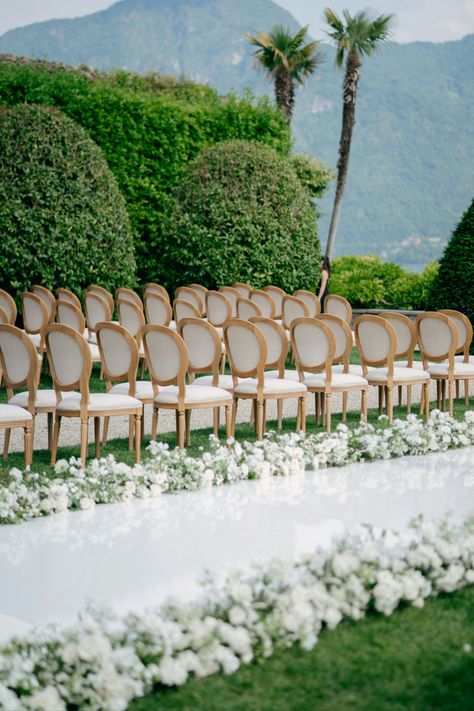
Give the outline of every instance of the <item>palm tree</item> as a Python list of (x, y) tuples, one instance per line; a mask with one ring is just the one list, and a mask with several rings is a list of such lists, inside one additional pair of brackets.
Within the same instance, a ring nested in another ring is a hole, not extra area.
[(337, 184), (326, 249), (326, 256), (330, 257), (336, 234), (344, 190), (347, 178), (353, 128), (355, 123), (355, 111), (361, 62), (363, 56), (368, 56), (383, 43), (387, 41), (390, 35), (390, 26), (393, 15), (380, 15), (372, 19), (365, 10), (352, 15), (346, 10), (342, 11), (343, 19), (339, 17), (329, 7), (324, 10), (324, 18), (332, 30), (326, 34), (336, 43), (336, 65), (341, 68), (345, 65), (345, 75), (343, 85), (343, 111), (337, 168)]
[(276, 26), (268, 33), (245, 34), (248, 41), (258, 48), (254, 55), (260, 68), (264, 70), (270, 79), (274, 81), (276, 102), (283, 112), (288, 123), (290, 124), (294, 108), (295, 86), (304, 84), (306, 78), (314, 72), (319, 62), (317, 51), (318, 41), (308, 41), (308, 27), (301, 28), (293, 37), (290, 30), (281, 26)]

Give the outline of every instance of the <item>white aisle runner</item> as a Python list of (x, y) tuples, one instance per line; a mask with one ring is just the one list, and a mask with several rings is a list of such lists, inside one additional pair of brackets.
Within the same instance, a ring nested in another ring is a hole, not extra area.
[(194, 492), (185, 492), (152, 500), (100, 506), (91, 511), (58, 514), (19, 525), (0, 527), (0, 639), (5, 640), (13, 634), (25, 632), (33, 625), (68, 621), (90, 601), (109, 604), (119, 611), (138, 610), (161, 603), (168, 596), (191, 598), (199, 592), (197, 582), (205, 569), (222, 573), (237, 567), (247, 567), (254, 559), (275, 556), (294, 557), (313, 550), (317, 545), (328, 545), (333, 535), (342, 533), (349, 524), (366, 523), (377, 527), (402, 530), (418, 514), (437, 519), (451, 510), (457, 518), (474, 512), (474, 447), (444, 453), (334, 468), (290, 478), (260, 480)]

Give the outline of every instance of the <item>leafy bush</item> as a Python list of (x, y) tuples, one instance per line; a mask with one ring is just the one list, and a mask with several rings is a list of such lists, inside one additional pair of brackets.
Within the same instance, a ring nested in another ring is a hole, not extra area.
[(36, 282), (52, 289), (60, 286), (69, 288), (78, 293), (91, 282), (97, 282), (108, 288), (124, 285), (133, 285), (135, 280), (135, 263), (133, 253), (133, 239), (124, 200), (101, 152), (84, 130), (56, 109), (24, 105), (10, 109), (0, 108), (0, 287), (17, 294)]
[(320, 161), (309, 155), (303, 154), (295, 154), (290, 157), (290, 161), (301, 182), (307, 189), (311, 197), (321, 197), (326, 191), (330, 183), (334, 179), (334, 174)]
[(453, 309), (464, 312), (474, 324), (474, 199), (470, 206), (463, 215), (443, 253), (439, 266), (439, 273), (432, 286), (429, 297), (430, 307), (438, 309), (445, 308)]
[(56, 106), (82, 126), (102, 149), (109, 166), (116, 177), (126, 201), (135, 239), (137, 270), (141, 280), (161, 281), (172, 288), (167, 266), (162, 257), (162, 232), (164, 223), (173, 203), (173, 196), (187, 163), (197, 155), (202, 147), (229, 139), (240, 138), (258, 141), (269, 145), (284, 156), (290, 150), (290, 134), (282, 114), (265, 99), (255, 104), (250, 97), (239, 99), (234, 96), (222, 98), (211, 88), (152, 75), (140, 77), (122, 72), (110, 75), (84, 70), (73, 70), (53, 64), (17, 60), (13, 63), (6, 61), (0, 62), (0, 101), (11, 106), (24, 102)]
[(354, 308), (389, 308), (422, 310), (426, 308), (430, 289), (437, 272), (437, 262), (427, 264), (422, 274), (407, 271), (395, 263), (385, 262), (374, 256), (346, 256), (334, 260), (330, 284), (331, 293), (338, 294), (347, 298)]
[(290, 291), (298, 288), (315, 289), (320, 277), (320, 246), (318, 241), (315, 211), (308, 194), (288, 161), (268, 147), (244, 141), (230, 141), (205, 149), (189, 166), (185, 177), (178, 191), (174, 210), (170, 219), (164, 256), (175, 281), (187, 282), (196, 281), (212, 287), (244, 280), (258, 288), (271, 283)]

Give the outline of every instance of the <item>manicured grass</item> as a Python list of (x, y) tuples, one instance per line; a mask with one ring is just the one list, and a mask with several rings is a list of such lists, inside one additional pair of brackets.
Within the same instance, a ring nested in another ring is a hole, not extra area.
[(322, 632), (319, 644), (310, 652), (305, 652), (296, 647), (279, 652), (261, 664), (253, 664), (242, 668), (233, 676), (216, 675), (202, 680), (193, 680), (180, 689), (161, 689), (131, 704), (128, 711), (433, 711), (471, 711), (474, 707), (474, 651), (463, 652), (463, 644), (470, 644), (474, 648), (474, 587), (429, 601), (422, 610), (410, 608), (401, 609), (388, 618), (373, 614), (361, 622), (341, 624), (336, 630)]

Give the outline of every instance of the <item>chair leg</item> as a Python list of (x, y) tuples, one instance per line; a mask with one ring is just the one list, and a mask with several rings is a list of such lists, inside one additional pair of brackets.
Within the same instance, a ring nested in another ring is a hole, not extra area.
[(444, 413), (446, 409), (446, 381), (444, 378), (441, 382), (441, 408)]
[(332, 397), (331, 393), (325, 393), (325, 407), (326, 429), (329, 434), (331, 432), (332, 418)]
[(141, 426), (140, 435), (142, 441), (145, 435), (145, 406), (143, 403), (142, 408), (141, 422)]
[(225, 412), (226, 434), (226, 440), (227, 440), (231, 439), (233, 435), (232, 426), (232, 409), (233, 409), (230, 404), (226, 404), (225, 407)]
[(191, 410), (187, 409), (189, 410), (185, 410), (185, 436), (186, 446), (190, 446), (191, 443), (190, 438), (190, 428), (191, 414)]
[(51, 464), (53, 465), (56, 463), (59, 438), (61, 421), (61, 417), (56, 414), (54, 421), (53, 434), (51, 450)]
[(366, 389), (365, 389), (361, 391), (361, 416), (360, 421), (364, 423), (368, 422), (367, 421), (367, 417), (368, 397), (368, 393)]
[(3, 454), (4, 458), (7, 458), (8, 456), (10, 441), (11, 432), (10, 428), (5, 430), (4, 443), (4, 449)]
[(342, 405), (342, 421), (346, 423), (347, 417), (347, 412), (348, 396), (348, 392), (343, 392)]
[(322, 391), (320, 394), (321, 406), (321, 415), (322, 425), (324, 428), (326, 422), (325, 417), (325, 410), (326, 400), (325, 395)]
[(300, 398), (300, 431), (305, 432), (306, 432), (306, 395)]
[(468, 407), (469, 403), (469, 380), (464, 380), (464, 392), (465, 406)]
[(98, 417), (94, 417), (94, 431), (95, 453), (95, 458), (98, 459), (100, 458), (100, 418)]
[(108, 431), (109, 423), (109, 419), (110, 419), (107, 415), (105, 418), (104, 416), (103, 432), (102, 441), (102, 445), (105, 446), (107, 442)]
[[(450, 380), (448, 384), (449, 409), (449, 414), (452, 418), (453, 414), (453, 405), (454, 385), (453, 381)], [(444, 384), (447, 381), (443, 381)]]
[(424, 385), (421, 386), (420, 405), (420, 415), (423, 413), (425, 405), (424, 401), (425, 397), (425, 389)]
[(402, 397), (403, 395), (402, 390), (402, 386), (399, 385), (398, 388), (398, 405), (401, 406), (402, 404)]
[(429, 421), (430, 412), (430, 408), (429, 387), (429, 381), (423, 385), (424, 402), (425, 406), (425, 421)]
[(277, 425), (278, 431), (282, 430), (283, 408), (283, 400), (278, 398), (277, 403)]
[(220, 370), (221, 374), (223, 375), (225, 374), (226, 356), (225, 352), (224, 352), (221, 357)]
[(33, 448), (32, 441), (32, 423), (27, 423), (24, 429), (24, 441), (25, 461), (25, 465), (28, 469), (32, 463), (32, 452)]
[(52, 442), (52, 436), (53, 426), (54, 416), (52, 412), (48, 412), (47, 415), (47, 433), (48, 449), (51, 450)]
[(81, 451), (80, 455), (83, 466), (87, 465), (86, 464), (88, 445), (88, 420), (81, 420), (81, 441), (80, 448), (81, 446)]
[(437, 409), (441, 409), (441, 382), (440, 380), (436, 380), (436, 391), (437, 405)]
[(267, 419), (266, 418), (267, 402), (265, 399), (263, 402), (263, 432), (267, 431), (266, 430)]
[(460, 395), (460, 382), (461, 381), (457, 380), (455, 382), (455, 388), (456, 396), (455, 394), (456, 399), (459, 399)]
[(406, 404), (407, 413), (408, 415), (411, 411), (412, 395), (412, 386), (408, 385), (410, 386), (407, 386), (407, 406)]
[(386, 390), (386, 402), (387, 414), (389, 422), (391, 425), (393, 422), (393, 389), (387, 387)]
[(134, 416), (135, 434), (135, 462), (139, 465), (141, 458), (141, 413), (139, 413)]
[(315, 393), (315, 416), (316, 428), (318, 428), (320, 423), (320, 395), (319, 393)]
[(177, 411), (177, 434), (178, 446), (180, 449), (184, 449), (185, 443), (185, 415), (184, 411)]
[(100, 380), (102, 381), (104, 376), (104, 372), (103, 365), (101, 365), (100, 372)]
[(157, 435), (158, 417), (159, 411), (158, 413), (158, 408), (153, 407), (152, 417), (151, 430), (151, 440), (155, 442)]
[(214, 409), (213, 407), (213, 432), (215, 436), (218, 436), (220, 420), (220, 409), (219, 407), (215, 407)]
[(134, 420), (134, 416), (130, 415), (129, 418), (129, 451), (133, 451), (133, 445), (135, 434), (134, 427), (135, 423)]
[(235, 433), (236, 421), (238, 405), (238, 398), (234, 398), (233, 401), (232, 410), (231, 431), (232, 432), (231, 436), (235, 438)]
[(384, 388), (385, 387), (381, 386), (378, 389), (378, 415), (380, 416), (382, 415), (384, 400)]
[(264, 429), (263, 425), (264, 421), (264, 400), (255, 400), (256, 406), (256, 430), (257, 440), (260, 441), (263, 439), (263, 435)]

